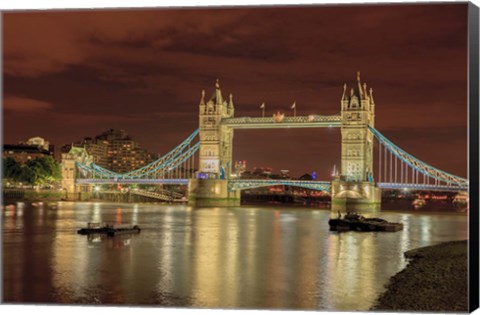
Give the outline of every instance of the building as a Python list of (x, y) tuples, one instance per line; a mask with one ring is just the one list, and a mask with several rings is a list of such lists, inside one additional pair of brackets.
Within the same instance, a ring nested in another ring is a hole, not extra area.
[(247, 164), (245, 160), (241, 161), (236, 161), (234, 164), (234, 175), (235, 173), (237, 177), (241, 177), (241, 175), (245, 172), (247, 168)]
[(5, 144), (3, 147), (3, 158), (11, 157), (21, 164), (25, 163), (30, 160), (34, 159), (38, 157), (44, 157), (51, 156), (51, 152), (40, 147), (31, 145), (23, 144), (15, 145)]
[(43, 138), (39, 137), (34, 137), (29, 139), (28, 139), (25, 144), (32, 146), (35, 146), (48, 151), (49, 149), (49, 141), (47, 141)]
[(153, 156), (146, 150), (141, 148), (137, 141), (133, 141), (123, 129), (109, 129), (93, 138), (89, 137), (85, 138), (81, 141), (75, 143), (75, 146), (84, 147), (88, 153), (92, 158), (93, 163), (117, 173), (125, 173), (139, 168), (153, 161)]

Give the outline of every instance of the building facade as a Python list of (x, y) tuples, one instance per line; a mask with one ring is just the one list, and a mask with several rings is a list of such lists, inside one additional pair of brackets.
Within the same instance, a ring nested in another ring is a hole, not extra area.
[(85, 148), (88, 153), (92, 156), (92, 162), (102, 167), (117, 173), (126, 173), (139, 168), (153, 161), (152, 155), (146, 150), (141, 148), (139, 144), (135, 141), (122, 129), (109, 129), (98, 135), (93, 138), (88, 137), (81, 141), (76, 143), (76, 146), (81, 146)]
[(17, 162), (23, 164), (29, 161), (38, 157), (46, 157), (51, 156), (51, 152), (40, 147), (36, 146), (29, 145), (23, 144), (16, 145), (4, 144), (3, 147), (3, 157), (5, 158), (9, 157), (13, 158)]

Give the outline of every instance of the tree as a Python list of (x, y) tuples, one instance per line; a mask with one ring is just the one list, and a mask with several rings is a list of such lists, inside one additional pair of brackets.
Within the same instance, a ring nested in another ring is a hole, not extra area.
[(19, 181), (19, 179), (21, 175), (21, 167), (14, 158), (10, 157), (8, 157), (3, 159), (3, 173), (4, 173), (3, 177), (10, 180), (15, 181)]
[(7, 158), (3, 160), (4, 172), (4, 177), (13, 181), (26, 183), (32, 185), (42, 185), (51, 184), (61, 179), (61, 171), (60, 166), (52, 157), (48, 156), (49, 157), (38, 157), (28, 161), (22, 165), (18, 164), (13, 158)]

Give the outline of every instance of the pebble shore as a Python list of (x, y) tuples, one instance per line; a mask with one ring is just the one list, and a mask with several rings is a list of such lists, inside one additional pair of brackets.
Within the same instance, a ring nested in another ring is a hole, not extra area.
[(436, 245), (415, 249), (405, 252), (405, 257), (410, 260), (408, 266), (391, 278), (385, 292), (380, 296), (371, 311), (415, 311), (420, 312), (424, 311), (441, 312), (468, 312), (468, 241), (453, 241)]

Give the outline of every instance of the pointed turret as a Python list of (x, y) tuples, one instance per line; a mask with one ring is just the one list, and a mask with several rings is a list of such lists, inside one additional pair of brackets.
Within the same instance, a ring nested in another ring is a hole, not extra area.
[(346, 96), (346, 91), (347, 85), (348, 84), (344, 83), (343, 90), (343, 92), (341, 100), (344, 101)]
[(200, 105), (205, 105), (205, 99), (204, 101), (205, 94), (205, 90), (202, 90), (201, 95)]
[(233, 95), (231, 92), (229, 96), (228, 112), (228, 116), (233, 117), (234, 113)]
[(358, 96), (361, 100), (365, 99), (365, 95), (363, 91), (360, 77), (360, 71), (358, 71), (357, 74), (357, 80), (358, 92)]
[(216, 79), (215, 88), (216, 88), (214, 97), (215, 99), (215, 104), (218, 105), (222, 105), (224, 101), (221, 93), (219, 79)]
[(232, 93), (230, 93), (229, 98), (229, 105), (228, 103), (229, 107), (233, 107), (233, 97)]

